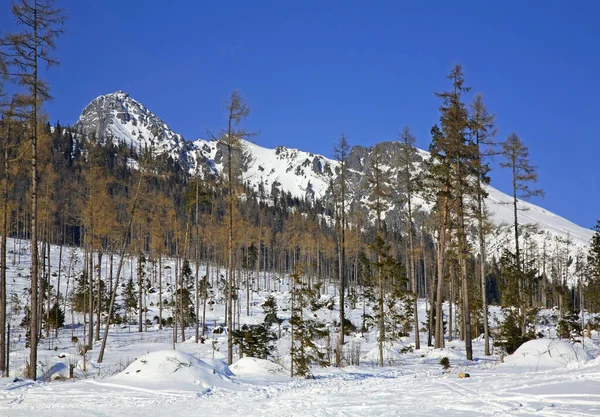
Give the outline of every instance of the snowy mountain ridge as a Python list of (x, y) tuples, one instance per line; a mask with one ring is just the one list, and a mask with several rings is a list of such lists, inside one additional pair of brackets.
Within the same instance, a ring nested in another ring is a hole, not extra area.
[[(140, 150), (145, 148), (169, 155), (191, 173), (201, 175), (205, 172), (219, 176), (225, 165), (226, 149), (216, 141), (198, 139), (192, 142), (187, 141), (143, 105), (122, 91), (97, 97), (86, 106), (75, 125), (76, 129), (85, 134), (108, 138)], [(245, 152), (251, 157), (244, 171), (244, 181), (255, 190), (267, 197), (277, 192), (289, 192), (292, 196), (309, 199), (324, 197), (332, 177), (335, 177), (338, 162), (321, 155), (280, 146), (274, 149), (265, 148), (251, 142), (244, 141)], [(575, 247), (586, 248), (593, 234), (592, 230), (584, 228), (539, 206), (521, 201), (519, 217), (522, 224), (538, 224), (540, 231), (536, 240), (539, 244), (547, 238), (571, 239)], [(353, 146), (348, 160), (349, 176), (352, 204), (364, 207), (366, 200), (365, 192), (367, 172), (371, 169), (372, 149), (361, 146)], [(512, 220), (512, 197), (490, 186), (486, 203), (493, 222), (497, 226), (506, 225), (496, 239), (511, 240), (510, 227)], [(393, 166), (396, 152), (402, 145), (391, 141), (379, 145), (383, 152), (382, 165)], [(388, 213), (388, 220), (401, 222), (405, 213), (395, 205)], [(427, 152), (419, 150), (414, 165), (417, 170), (429, 156)], [(421, 200), (421, 210), (430, 211), (430, 205)]]

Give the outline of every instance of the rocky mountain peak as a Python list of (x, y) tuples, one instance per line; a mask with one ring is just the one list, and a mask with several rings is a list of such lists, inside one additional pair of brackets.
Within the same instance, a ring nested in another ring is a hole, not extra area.
[(97, 97), (85, 107), (74, 127), (83, 134), (111, 140), (119, 143), (123, 143), (137, 150), (150, 149), (157, 153), (167, 153), (177, 160), (181, 158), (186, 146), (184, 138), (179, 134), (175, 132), (156, 115), (139, 102), (134, 99), (126, 92), (120, 90), (113, 93)]

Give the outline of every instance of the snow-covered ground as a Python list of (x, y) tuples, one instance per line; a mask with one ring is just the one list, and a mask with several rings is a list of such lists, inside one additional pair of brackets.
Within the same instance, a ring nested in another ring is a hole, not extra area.
[[(78, 344), (71, 339), (72, 332), (79, 340), (83, 340), (82, 316), (74, 315), (75, 327), (62, 329), (57, 338), (46, 338), (40, 344), (38, 368), (40, 379), (36, 382), (22, 378), (24, 363), (28, 356), (23, 329), (18, 326), (23, 313), (11, 317), (11, 378), (0, 379), (0, 416), (123, 416), (136, 417), (208, 415), (217, 416), (480, 416), (600, 416), (600, 335), (595, 332), (581, 344), (547, 338), (528, 342), (502, 362), (497, 348), (492, 356), (484, 357), (482, 339), (474, 341), (474, 361), (466, 361), (462, 341), (451, 341), (442, 351), (426, 347), (426, 333), (421, 333), (422, 350), (413, 350), (414, 333), (386, 346), (386, 362), (384, 368), (376, 367), (376, 333), (353, 334), (347, 338), (347, 346), (360, 350), (360, 364), (336, 368), (313, 368), (315, 379), (298, 379), (289, 377), (289, 338), (284, 325), (277, 350), (269, 360), (239, 357), (236, 349), (233, 364), (229, 367), (222, 361), (226, 353), (226, 334), (212, 334), (213, 328), (224, 321), (224, 310), (216, 291), (214, 307), (207, 312), (208, 334), (204, 343), (194, 344), (193, 329), (186, 329), (186, 341), (176, 343), (173, 351), (172, 329), (149, 326), (147, 332), (137, 333), (137, 326), (115, 326), (110, 330), (104, 362), (97, 363), (99, 343), (85, 356), (85, 372)], [(8, 293), (19, 295), (22, 308), (25, 303), (24, 289), (27, 285), (28, 249), (24, 245), (20, 262), (9, 268)], [(269, 292), (260, 288), (251, 294), (250, 315), (245, 314), (245, 291), (241, 291), (240, 323), (262, 322), (262, 310), (260, 303)], [(66, 290), (69, 265), (73, 276), (77, 275), (82, 264), (80, 252), (65, 250), (60, 291)], [(280, 317), (289, 318), (286, 277), (282, 284), (270, 283), (280, 308)], [(329, 325), (338, 316), (338, 309), (317, 311), (318, 318)], [(360, 328), (362, 308), (361, 304), (348, 310), (348, 318)], [(149, 319), (157, 314), (156, 293), (149, 296)], [(445, 371), (439, 363), (441, 357), (450, 358), (451, 368)], [(499, 310), (492, 308), (492, 326), (502, 317)], [(551, 320), (540, 331), (552, 336), (554, 332)], [(54, 271), (57, 261), (58, 249), (53, 247), (51, 259)], [(126, 261), (125, 280), (136, 270)], [(425, 319), (425, 302), (419, 302), (420, 319)], [(67, 379), (70, 364), (75, 366), (74, 379)], [(336, 299), (335, 289), (323, 296)], [(67, 307), (67, 324), (71, 322), (70, 311)], [(458, 378), (467, 372), (470, 378)], [(553, 311), (546, 311), (548, 319)], [(171, 296), (165, 289), (164, 297)]]
[[(107, 379), (91, 379), (74, 382), (32, 383), (3, 381), (4, 389), (0, 394), (0, 415), (7, 416), (145, 416), (187, 416), (191, 415), (236, 416), (446, 416), (597, 416), (600, 412), (600, 360), (596, 359), (583, 364), (565, 366), (549, 372), (536, 372), (522, 369), (515, 371), (487, 362), (465, 366), (455, 365), (446, 374), (435, 361), (415, 355), (400, 366), (382, 368), (349, 367), (319, 371), (315, 380), (289, 379), (272, 364), (234, 364), (232, 368), (245, 368), (238, 377), (221, 363), (214, 374), (205, 370), (212, 365), (192, 356), (187, 357), (179, 351), (162, 351), (153, 353), (135, 362), (121, 374)], [(199, 367), (180, 376), (174, 370), (182, 356)], [(164, 367), (153, 366), (147, 374), (145, 368), (162, 359)], [(457, 377), (459, 371), (470, 373), (470, 378), (461, 379)], [(130, 372), (131, 378), (124, 378), (124, 372)]]

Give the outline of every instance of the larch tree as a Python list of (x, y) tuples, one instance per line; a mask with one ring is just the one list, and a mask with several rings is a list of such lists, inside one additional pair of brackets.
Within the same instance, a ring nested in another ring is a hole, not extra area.
[(512, 186), (513, 206), (513, 222), (515, 245), (515, 258), (518, 269), (522, 270), (519, 237), (518, 205), (519, 199), (527, 200), (536, 196), (543, 196), (544, 192), (540, 189), (531, 188), (530, 184), (537, 182), (537, 175), (536, 166), (531, 165), (529, 159), (529, 150), (516, 133), (511, 133), (502, 146), (502, 155), (505, 161), (500, 163), (500, 168), (506, 168), (510, 170)]
[(241, 173), (241, 162), (244, 154), (243, 141), (255, 134), (239, 128), (239, 124), (249, 116), (250, 108), (244, 101), (238, 91), (233, 91), (224, 106), (227, 113), (227, 126), (221, 133), (219, 139), (209, 133), (210, 136), (223, 146), (227, 154), (225, 186), (227, 191), (228, 218), (227, 267), (227, 330), (228, 352), (227, 361), (230, 366), (233, 361), (233, 322), (234, 258), (234, 212)]
[(342, 134), (338, 142), (334, 147), (334, 157), (339, 163), (338, 171), (336, 180), (334, 184), (334, 189), (338, 235), (338, 269), (339, 291), (339, 331), (336, 352), (336, 366), (340, 367), (342, 365), (345, 330), (344, 326), (345, 314), (346, 254), (346, 228), (347, 226), (346, 213), (348, 193), (348, 160), (350, 153), (350, 147), (345, 136)]
[(0, 376), (5, 377), (6, 357), (6, 312), (7, 307), (6, 278), (6, 253), (8, 229), (7, 231), (8, 203), (9, 171), (9, 142), (11, 138), (11, 113), (4, 101), (4, 84), (7, 74), (7, 70), (4, 60), (4, 55), (0, 49), (0, 140), (2, 143), (2, 174), (0, 177), (2, 181), (2, 234), (0, 242), (0, 344)]
[(483, 95), (477, 94), (474, 98), (471, 107), (470, 128), (472, 139), (476, 144), (478, 151), (478, 158), (476, 166), (476, 185), (475, 190), (476, 201), (475, 216), (477, 220), (477, 228), (479, 244), (479, 263), (481, 282), (481, 293), (483, 316), (484, 338), (484, 354), (489, 357), (490, 353), (488, 311), (488, 304), (486, 290), (486, 236), (489, 229), (486, 212), (485, 201), (487, 194), (484, 187), (489, 184), (490, 180), (489, 176), (490, 166), (485, 160), (497, 153), (495, 144), (492, 139), (498, 131), (494, 125), (495, 115), (489, 113), (486, 106), (483, 101)]
[(108, 333), (113, 316), (117, 293), (119, 286), (119, 281), (125, 258), (125, 254), (132, 231), (137, 208), (144, 177), (140, 172), (138, 175), (137, 184), (135, 187), (135, 193), (131, 202), (130, 210), (128, 214), (127, 225), (122, 229), (121, 246), (119, 252), (119, 261), (114, 281), (113, 289), (109, 302), (104, 332), (97, 362), (102, 363), (108, 337)]
[(417, 152), (414, 144), (416, 139), (407, 125), (400, 134), (400, 142), (403, 146), (398, 154), (398, 176), (399, 181), (405, 189), (406, 194), (407, 214), (407, 233), (409, 244), (409, 259), (407, 271), (409, 279), (411, 291), (413, 295), (413, 315), (415, 334), (415, 349), (420, 349), (419, 322), (417, 304), (417, 289), (416, 280), (414, 236), (413, 219), (413, 208), (412, 203), (414, 194), (420, 185), (419, 177), (413, 165), (416, 160)]
[(42, 104), (50, 99), (49, 85), (40, 77), (40, 67), (44, 64), (48, 67), (59, 63), (50, 53), (55, 49), (55, 39), (62, 33), (64, 23), (66, 18), (63, 10), (55, 7), (54, 0), (15, 0), (12, 6), (12, 13), (22, 31), (5, 35), (1, 43), (6, 49), (6, 61), (9, 68), (8, 72), (15, 82), (26, 90), (28, 98), (28, 105), (30, 109), (31, 167), (31, 304), (30, 352), (29, 363), (26, 376), (36, 380), (37, 372), (38, 322), (38, 298), (39, 294), (38, 271), (38, 172), (37, 162), (38, 120)]
[(469, 91), (469, 87), (464, 86), (464, 76), (460, 65), (456, 65), (447, 77), (452, 83), (452, 90), (435, 94), (442, 102), (440, 108), (440, 122), (442, 135), (445, 139), (443, 151), (450, 164), (451, 182), (457, 246), (458, 264), (460, 276), (461, 288), (462, 323), (467, 359), (472, 360), (472, 344), (469, 297), (468, 266), (469, 244), (467, 238), (468, 200), (474, 193), (472, 178), (477, 157), (477, 148), (468, 138), (469, 119), (467, 109), (462, 99), (463, 94)]
[[(14, 143), (15, 130), (20, 126), (15, 123), (17, 114), (18, 97), (13, 97), (9, 105), (7, 102), (5, 107), (0, 102), (1, 109), (0, 130), (2, 168), (2, 174), (0, 174), (2, 189), (2, 234), (0, 240), (0, 353), (0, 375), (4, 376), (7, 368), (8, 356), (6, 348), (7, 341), (6, 326), (7, 300), (7, 278), (6, 274), (7, 268), (7, 239), (9, 231), (9, 192), (11, 184), (11, 172), (9, 168), (11, 160), (15, 158), (13, 149), (16, 145)], [(2, 98), (0, 90), (0, 101)], [(0, 79), (0, 88), (2, 87)]]
[(367, 205), (372, 212), (375, 212), (376, 220), (376, 235), (375, 240), (372, 245), (376, 254), (377, 259), (375, 264), (376, 268), (378, 291), (377, 299), (378, 309), (378, 335), (379, 365), (383, 367), (384, 361), (383, 347), (385, 342), (385, 324), (384, 309), (385, 289), (384, 285), (385, 273), (383, 266), (384, 262), (382, 255), (382, 251), (376, 248), (384, 248), (384, 243), (383, 216), (389, 208), (389, 201), (392, 195), (390, 175), (383, 165), (383, 155), (380, 146), (376, 145), (373, 149), (370, 169), (367, 174), (367, 185), (369, 189), (369, 201)]
[(518, 208), (519, 199), (523, 199), (527, 200), (535, 196), (544, 196), (543, 190), (539, 189), (531, 188), (530, 184), (537, 182), (537, 174), (536, 167), (530, 164), (529, 157), (529, 151), (527, 147), (521, 140), (516, 133), (511, 133), (502, 146), (502, 155), (505, 161), (500, 163), (500, 167), (509, 169), (511, 174), (513, 199), (512, 203), (514, 220), (513, 224), (515, 245), (515, 252), (510, 257), (510, 261), (505, 261), (505, 265), (511, 261), (514, 265), (508, 265), (506, 269), (513, 272), (508, 273), (519, 287), (511, 289), (517, 292), (518, 307), (521, 313), (519, 318), (520, 322), (522, 336), (524, 337), (527, 331), (526, 294), (525, 289), (528, 289), (530, 282), (533, 278), (532, 274), (535, 273), (523, 261), (521, 254), (521, 249), (519, 240), (521, 232), (519, 227), (518, 212), (523, 209)]

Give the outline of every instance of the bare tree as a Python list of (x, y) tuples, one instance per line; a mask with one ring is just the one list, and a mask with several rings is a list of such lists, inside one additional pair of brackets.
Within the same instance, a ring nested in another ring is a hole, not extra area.
[(371, 210), (375, 212), (376, 216), (377, 235), (372, 246), (375, 250), (377, 258), (375, 265), (376, 265), (378, 286), (378, 324), (379, 334), (378, 338), (379, 358), (379, 365), (383, 366), (384, 362), (383, 349), (385, 340), (384, 299), (384, 281), (386, 277), (384, 269), (384, 249), (385, 245), (383, 233), (383, 216), (389, 208), (389, 201), (392, 195), (391, 190), (389, 172), (384, 170), (382, 159), (383, 156), (380, 147), (376, 145), (373, 150), (371, 158), (371, 168), (367, 176), (367, 182), (369, 189), (369, 201), (368, 205)]
[(505, 162), (500, 163), (500, 167), (510, 169), (511, 173), (513, 197), (513, 203), (515, 250), (515, 256), (517, 267), (522, 270), (519, 241), (518, 204), (519, 198), (527, 200), (535, 196), (544, 196), (543, 190), (530, 188), (529, 184), (537, 182), (537, 177), (536, 166), (530, 165), (528, 148), (521, 140), (516, 133), (511, 133), (502, 146), (502, 152)]
[(350, 152), (350, 147), (343, 133), (334, 148), (334, 157), (339, 163), (339, 169), (335, 185), (337, 189), (334, 191), (336, 206), (336, 214), (338, 233), (338, 265), (339, 295), (339, 319), (340, 323), (337, 347), (336, 352), (336, 366), (341, 366), (345, 330), (344, 326), (345, 312), (345, 286), (346, 276), (345, 260), (346, 256), (345, 251), (345, 234), (347, 223), (346, 216), (348, 169), (347, 162)]
[(476, 200), (475, 216), (478, 224), (479, 256), (479, 262), (481, 281), (481, 291), (483, 315), (484, 337), (484, 355), (490, 356), (489, 330), (488, 319), (488, 304), (486, 290), (486, 234), (489, 229), (485, 206), (485, 200), (487, 193), (484, 188), (490, 181), (488, 174), (490, 170), (489, 166), (486, 162), (487, 158), (497, 153), (495, 145), (492, 139), (496, 134), (497, 130), (494, 125), (495, 115), (489, 114), (485, 105), (481, 94), (477, 94), (474, 98), (471, 107), (470, 129), (479, 154), (478, 161), (476, 165), (476, 186), (475, 190)]
[(403, 145), (398, 155), (399, 170), (398, 171), (399, 179), (405, 188), (406, 192), (407, 212), (408, 217), (407, 228), (407, 234), (409, 241), (409, 259), (407, 271), (413, 296), (413, 314), (415, 334), (415, 349), (420, 349), (419, 322), (417, 304), (417, 294), (415, 262), (414, 236), (412, 202), (413, 196), (419, 185), (419, 180), (413, 166), (416, 158), (415, 138), (408, 126), (405, 126), (400, 135), (400, 140)]
[(228, 252), (227, 269), (228, 273), (227, 278), (227, 316), (228, 364), (232, 364), (233, 360), (233, 308), (234, 254), (233, 223), (234, 225), (234, 209), (239, 182), (241, 165), (234, 165), (236, 156), (240, 158), (239, 163), (243, 158), (243, 140), (255, 135), (257, 133), (250, 133), (245, 130), (238, 127), (241, 122), (246, 119), (250, 112), (250, 108), (244, 101), (238, 91), (233, 91), (224, 106), (227, 112), (227, 128), (223, 130), (218, 138), (209, 132), (209, 136), (225, 148), (227, 155), (227, 164), (226, 168), (227, 172), (225, 180), (228, 197)]
[(30, 355), (27, 376), (32, 379), (36, 378), (38, 336), (38, 291), (38, 226), (38, 172), (37, 161), (38, 121), (39, 110), (43, 102), (50, 99), (49, 88), (48, 84), (39, 77), (40, 65), (45, 63), (47, 67), (58, 64), (57, 60), (51, 55), (51, 51), (55, 49), (55, 40), (62, 32), (66, 17), (62, 9), (55, 8), (53, 0), (18, 0), (12, 4), (12, 13), (22, 30), (16, 33), (8, 34), (2, 39), (2, 45), (8, 49), (6, 55), (10, 76), (26, 90), (29, 98), (31, 135), (31, 182), (31, 298)]

